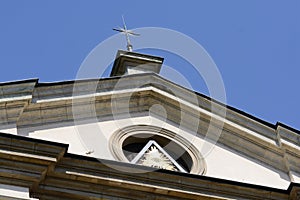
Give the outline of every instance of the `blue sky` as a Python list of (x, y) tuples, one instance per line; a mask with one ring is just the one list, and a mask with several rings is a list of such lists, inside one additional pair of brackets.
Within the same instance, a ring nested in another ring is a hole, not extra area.
[[(225, 86), (228, 104), (271, 123), (282, 122), (300, 130), (300, 96), (299, 91), (300, 81), (299, 77), (300, 71), (300, 0), (242, 0), (172, 1), (126, 1), (66, 0), (62, 1), (18, 0), (0, 0), (0, 63), (1, 69), (0, 82), (33, 78), (39, 78), (41, 82), (49, 82), (75, 79), (78, 70), (82, 62), (92, 49), (102, 41), (115, 34), (111, 29), (121, 25), (121, 15), (125, 16), (128, 28), (151, 27), (160, 27), (172, 29), (186, 34), (203, 46), (213, 59), (221, 73)], [(165, 64), (178, 69), (185, 69), (185, 62), (166, 52), (156, 51), (156, 55), (165, 57)], [(209, 96), (203, 80), (191, 80), (194, 89)], [(186, 77), (192, 77), (191, 73)]]

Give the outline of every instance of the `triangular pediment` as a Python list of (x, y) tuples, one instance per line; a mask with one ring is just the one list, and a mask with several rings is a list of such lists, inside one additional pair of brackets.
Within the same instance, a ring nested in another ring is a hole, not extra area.
[[(30, 85), (19, 83), (10, 84), (8, 89), (3, 90), (4, 95), (10, 98), (3, 98), (3, 121), (16, 125), (18, 133), (25, 134), (34, 133), (38, 130), (46, 130), (50, 127), (58, 128), (61, 124), (63, 128), (67, 125), (80, 124), (90, 123), (91, 119), (98, 123), (116, 120), (121, 120), (146, 116), (157, 119), (162, 119), (166, 122), (192, 134), (197, 138), (213, 143), (223, 149), (251, 162), (256, 163), (258, 167), (262, 167), (286, 174), (287, 167), (298, 174), (300, 170), (298, 160), (300, 152), (298, 131), (279, 123), (275, 125), (270, 124), (241, 111), (211, 99), (206, 96), (184, 88), (157, 75), (152, 74), (139, 74), (103, 79), (96, 79), (45, 84), (30, 80)], [(175, 163), (156, 145), (152, 145), (154, 149), (158, 149), (159, 155), (165, 156), (174, 168), (179, 171)], [(136, 164), (145, 164), (141, 159), (147, 161), (147, 156), (151, 150), (150, 146), (144, 152)], [(226, 110), (226, 117), (219, 116), (218, 110)], [(13, 106), (5, 107), (6, 103)], [(286, 159), (292, 162), (286, 163)], [(10, 113), (13, 117), (6, 114)]]
[(131, 163), (151, 167), (175, 171), (186, 172), (164, 149), (156, 142), (154, 140), (150, 140), (139, 153), (131, 162)]

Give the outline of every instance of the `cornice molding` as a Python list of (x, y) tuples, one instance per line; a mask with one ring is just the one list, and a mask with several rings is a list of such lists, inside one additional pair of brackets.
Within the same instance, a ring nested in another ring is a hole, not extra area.
[[(105, 198), (114, 197), (136, 199), (145, 198), (150, 195), (157, 198), (174, 199), (224, 199), (228, 198), (243, 199), (291, 199), (299, 194), (299, 184), (291, 183), (290, 187), (286, 190), (277, 189), (202, 176), (164, 170), (149, 171), (149, 167), (135, 165), (113, 161), (104, 160), (66, 153), (68, 145), (35, 139), (7, 134), (0, 133), (0, 150), (6, 150), (8, 147), (11, 152), (9, 156), (5, 153), (0, 153), (0, 161), (6, 160), (0, 166), (0, 184), (11, 184), (30, 188), (30, 196), (36, 198), (47, 199), (80, 199)], [(55, 158), (56, 161), (45, 160), (40, 154), (46, 155), (50, 158)], [(32, 156), (19, 155), (19, 152), (26, 152)]]
[[(298, 131), (281, 124), (272, 125), (228, 106), (175, 84), (157, 75), (151, 74), (141, 74), (95, 80), (70, 81), (58, 83), (38, 84), (34, 80), (31, 81), (12, 84), (5, 84), (0, 87), (2, 92), (6, 91), (3, 97), (5, 100), (4, 104), (0, 104), (2, 114), (1, 116), (6, 119), (5, 123), (16, 123), (18, 129), (31, 127), (32, 128), (55, 123), (68, 122), (74, 122), (73, 110), (76, 110), (76, 120), (83, 121), (95, 116), (99, 118), (112, 116), (111, 103), (111, 98), (128, 99), (130, 96), (130, 113), (147, 113), (152, 105), (159, 103), (164, 107), (169, 114), (167, 120), (173, 123), (182, 125), (182, 127), (189, 129), (195, 120), (199, 120), (198, 116), (200, 116), (200, 125), (197, 131), (199, 137), (205, 137), (208, 125), (214, 118), (215, 124), (212, 124), (214, 129), (222, 131), (218, 143), (252, 158), (258, 160), (284, 172), (289, 173), (290, 170), (300, 173), (298, 163), (300, 156), (300, 136)], [(216, 110), (220, 109), (226, 109), (226, 119), (222, 119), (217, 113), (211, 113), (212, 104)], [(127, 104), (119, 109), (114, 114), (121, 115), (129, 109)], [(186, 116), (182, 119), (180, 115), (183, 111)], [(224, 122), (224, 126), (219, 126), (218, 121)], [(116, 86), (121, 78), (123, 84)], [(193, 98), (196, 94), (197, 100), (196, 104)], [(21, 100), (12, 100), (14, 97), (23, 99)], [(91, 108), (95, 113), (91, 114)], [(160, 116), (159, 112), (155, 113)], [(6, 98), (13, 98), (9, 100)]]

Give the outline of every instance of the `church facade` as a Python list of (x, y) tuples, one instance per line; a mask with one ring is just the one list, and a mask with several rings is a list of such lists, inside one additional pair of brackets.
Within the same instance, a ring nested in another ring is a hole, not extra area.
[(43, 199), (47, 200), (60, 199), (204, 199), (300, 199), (300, 132), (281, 123), (271, 124), (203, 95), (187, 89), (160, 76), (159, 72), (164, 59), (160, 57), (125, 51), (118, 51), (111, 74), (109, 78), (68, 81), (51, 83), (40, 83), (34, 79), (0, 84), (1, 97), (0, 102), (0, 199)]

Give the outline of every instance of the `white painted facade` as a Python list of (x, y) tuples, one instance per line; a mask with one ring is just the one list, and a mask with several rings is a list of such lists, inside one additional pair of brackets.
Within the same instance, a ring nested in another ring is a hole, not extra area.
[[(21, 135), (25, 133), (30, 137), (40, 139), (69, 144), (69, 153), (80, 154), (78, 155), (89, 156), (103, 159), (116, 160), (111, 153), (108, 145), (109, 145), (110, 136), (115, 132), (129, 125), (151, 125), (159, 127), (163, 127), (184, 137), (190, 139), (195, 146), (199, 148), (200, 153), (204, 153), (202, 148), (205, 143), (210, 143), (192, 133), (190, 133), (186, 130), (180, 130), (171, 124), (160, 120), (154, 116), (146, 116), (144, 117), (137, 117), (129, 119), (106, 121), (95, 123), (91, 123), (73, 126), (66, 124), (60, 124), (55, 128), (50, 128), (46, 126), (42, 127), (38, 127), (34, 130), (25, 129), (18, 131)], [(212, 149), (204, 155), (203, 154), (206, 164), (206, 171), (204, 175), (207, 176), (253, 184), (283, 189), (287, 189), (290, 183), (290, 179), (288, 175), (281, 172), (271, 167), (240, 154), (239, 153), (221, 145), (209, 144)], [(94, 152), (90, 154), (86, 154), (89, 152)]]

